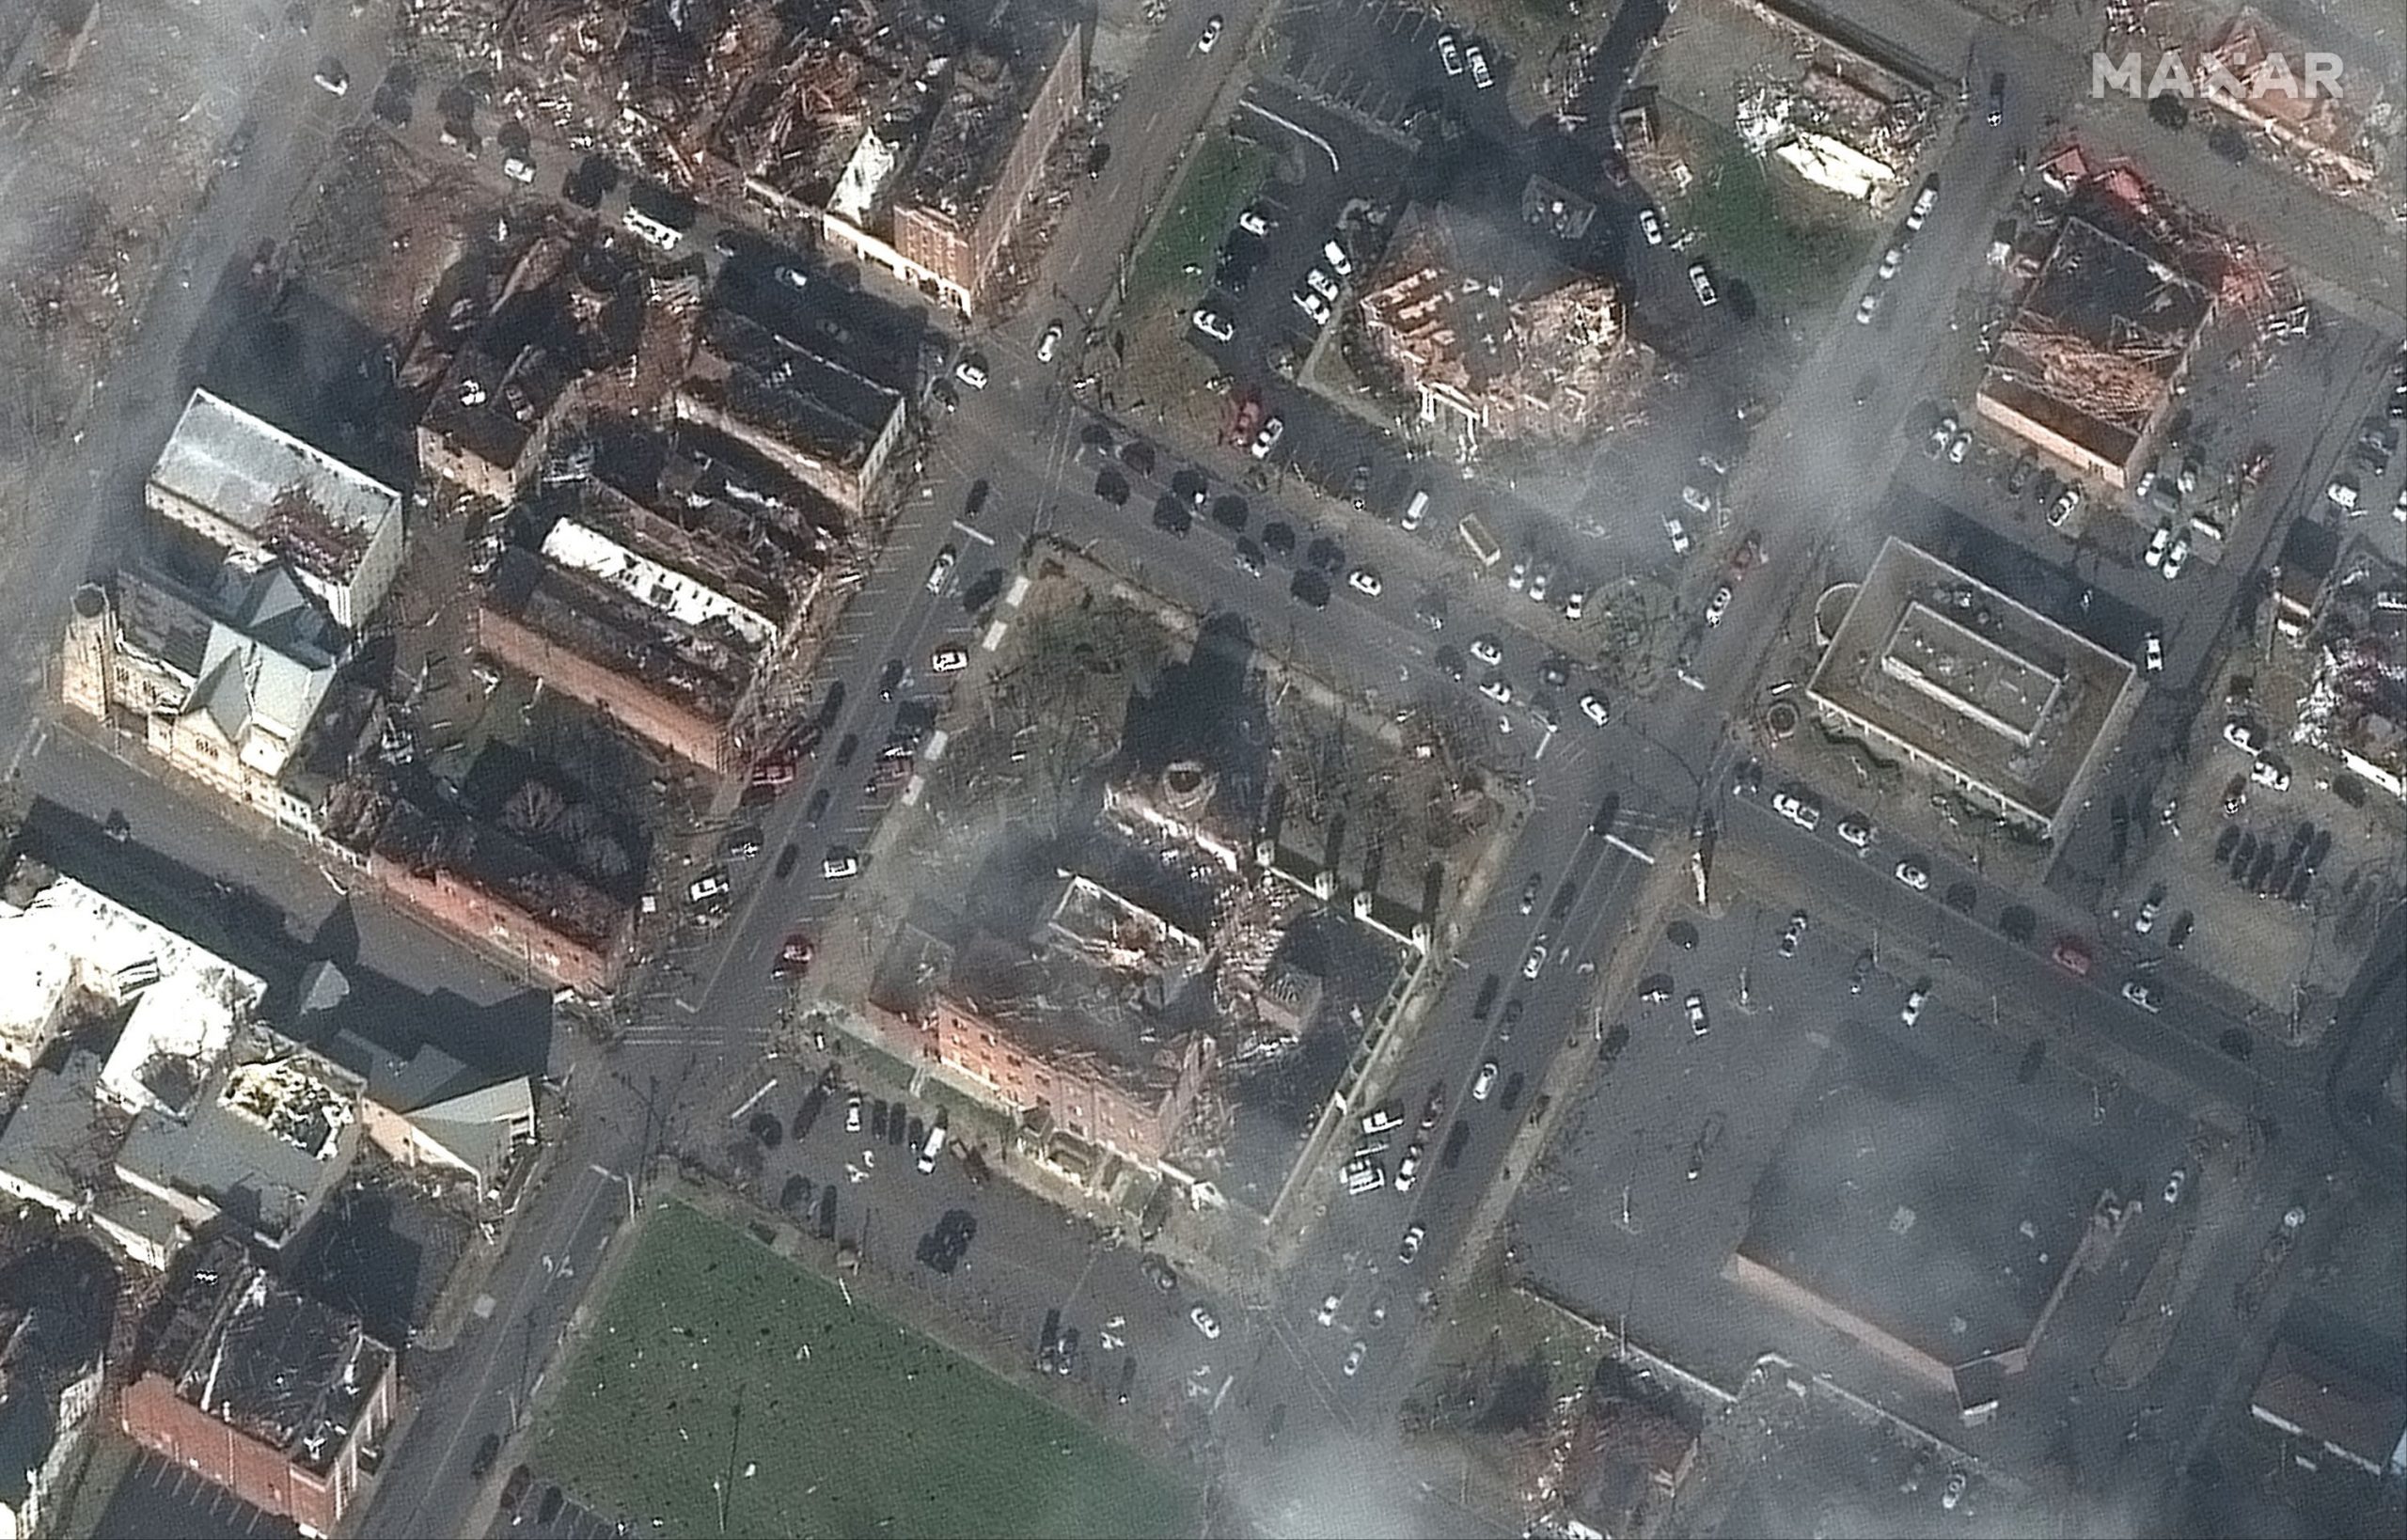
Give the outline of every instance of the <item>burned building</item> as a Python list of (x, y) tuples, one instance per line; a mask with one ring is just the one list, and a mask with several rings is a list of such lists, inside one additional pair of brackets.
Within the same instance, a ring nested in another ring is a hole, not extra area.
[(142, 1335), (138, 1375), (120, 1398), (120, 1424), (134, 1441), (268, 1512), (290, 1517), (307, 1534), (333, 1534), (354, 1508), (360, 1492), (363, 1454), (391, 1427), (397, 1409), (395, 1351), (368, 1336), (358, 1321), (296, 1292), (248, 1261), (238, 1245), (219, 1240), (188, 1254)]
[(196, 389), (146, 483), (146, 504), (153, 513), (221, 550), (257, 564), (282, 561), (339, 627), (355, 631), (378, 606), (400, 569), (403, 552), (403, 514), (401, 493), (293, 435), (202, 389)]
[(689, 439), (674, 444), (616, 422), (592, 424), (581, 452), (589, 474), (562, 479), (517, 514), (519, 540), (504, 547), (480, 596), (475, 621), (478, 649), (606, 714), (649, 742), (705, 768), (722, 771), (741, 760), (742, 736), (766, 671), (810, 612), (842, 526), (842, 512), (799, 484), (706, 452)]
[(328, 843), (398, 899), (528, 977), (590, 994), (606, 994), (622, 965), (635, 912), (633, 887), (640, 880), (642, 856), (591, 822), (590, 811), (558, 791), (531, 792), (507, 823), (433, 794), (413, 795), (381, 780), (358, 777), (334, 788), (323, 823)]
[(1037, 54), (1028, 67), (992, 53), (975, 52), (952, 62), (944, 100), (894, 203), (892, 246), (905, 267), (903, 275), (933, 288), (966, 317), (978, 309), (998, 276), (1000, 261), (1040, 182), (1052, 147), (1084, 106), (1084, 39), (1081, 27), (1072, 24), (1059, 39), (1048, 57)]
[(497, 504), (510, 500), (543, 458), (554, 430), (575, 406), (577, 384), (595, 349), (585, 335), (602, 310), (603, 299), (578, 281), (581, 244), (564, 232), (552, 230), (530, 244), (512, 265), (488, 315), (451, 357), (420, 416), (416, 438), (421, 472)]
[(905, 437), (921, 339), (918, 326), (890, 306), (824, 282), (799, 292), (752, 284), (726, 277), (714, 289), (692, 358), (671, 402), (677, 417), (732, 438), (852, 514), (869, 507)]
[(1566, 270), (1536, 249), (1526, 235), (1443, 208), (1416, 204), (1405, 214), (1383, 259), (1366, 282), (1359, 300), (1363, 334), (1372, 352), (1418, 400), (1420, 422), (1435, 427), (1466, 461), (1487, 440), (1558, 441), (1574, 439), (1603, 426), (1628, 401), (1635, 383), (1636, 352), (1626, 336), (1620, 298), (1608, 283)]

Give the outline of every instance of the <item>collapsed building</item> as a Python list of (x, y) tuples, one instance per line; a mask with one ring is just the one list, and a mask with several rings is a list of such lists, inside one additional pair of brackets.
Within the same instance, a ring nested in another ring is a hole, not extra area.
[(2298, 705), (2294, 742), (2330, 757), (2343, 770), (2391, 797), (2407, 801), (2407, 575), (2386, 562), (2377, 562), (2358, 547), (2347, 558), (2350, 571), (2325, 582), (2320, 605), (2305, 607), (2313, 617), (2314, 667)]
[(2054, 156), (2052, 165), (2072, 165), (2079, 176), (2053, 244), (2026, 285), (1999, 338), (1974, 401), (1978, 416), (2080, 475), (2124, 490), (2154, 456), (2200, 336), (2220, 306), (2253, 307), (2265, 300), (2273, 282), (2252, 249), (2166, 200), (2126, 165), (2090, 172), (2075, 153)]
[(2371, 70), (2332, 71), (2329, 76), (2308, 72), (2309, 62), (2324, 59), (2250, 4), (2233, 14), (2198, 53), (2195, 77), (2196, 97), (2270, 139), (2301, 161), (2316, 179), (2341, 190), (2363, 190), (2380, 179), (2389, 143), (2374, 125), (2396, 123), (2397, 109), (2384, 110), (2379, 75)]
[(1068, 15), (996, 11), (975, 24), (936, 8), (882, 0), (841, 0), (801, 8), (700, 6), (597, 13), (557, 4), (499, 8), (421, 0), (412, 6), (420, 31), (448, 39), (465, 55), (505, 64), (504, 100), (695, 195), (816, 227), (824, 244), (873, 264), (968, 316), (986, 303), (1056, 142), (1085, 107), (1085, 28)]
[(360, 1494), (364, 1458), (391, 1427), (398, 1409), (395, 1351), (369, 1335), (356, 1319), (296, 1292), (245, 1258), (239, 1245), (222, 1239), (189, 1252), (143, 1331), (137, 1375), (119, 1398), (120, 1425), (135, 1442), (224, 1487), (257, 1508), (291, 1518), (307, 1534), (334, 1534)]
[(146, 482), (145, 503), (152, 512), (220, 551), (258, 565), (281, 561), (344, 631), (356, 631), (380, 604), (401, 568), (404, 540), (401, 493), (205, 389), (196, 389)]
[(1611, 422), (1634, 398), (1640, 373), (1638, 351), (1626, 335), (1621, 299), (1608, 283), (1566, 270), (1538, 250), (1526, 235), (1440, 206), (1414, 205), (1405, 213), (1382, 260), (1363, 287), (1359, 302), (1364, 338), (1372, 352), (1419, 401), (1419, 420), (1449, 438), (1458, 457), (1468, 462), (1486, 440), (1555, 442), (1578, 438)]

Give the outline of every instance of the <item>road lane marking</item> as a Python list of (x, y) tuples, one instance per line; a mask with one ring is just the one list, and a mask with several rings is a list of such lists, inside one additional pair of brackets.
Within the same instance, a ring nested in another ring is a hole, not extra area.
[(925, 762), (933, 763), (940, 760), (949, 743), (949, 731), (939, 729), (933, 732), (925, 746), (922, 758)]
[(1650, 867), (1656, 864), (1656, 858), (1646, 851), (1632, 844), (1616, 834), (1609, 832), (1603, 836), (1605, 841)]
[(1023, 574), (1015, 576), (1007, 592), (1003, 601), (1006, 607), (1016, 609), (1020, 606), (1032, 585), (1030, 577)]
[(982, 639), (980, 644), (983, 650), (990, 652), (998, 651), (1008, 630), (1009, 622), (998, 620), (988, 629)]
[(967, 537), (987, 546), (992, 547), (998, 542), (992, 535), (958, 520), (952, 522), (951, 527)]
[(910, 778), (904, 788), (901, 800), (905, 806), (916, 806), (922, 793), (924, 786), (924, 777), (915, 774)]

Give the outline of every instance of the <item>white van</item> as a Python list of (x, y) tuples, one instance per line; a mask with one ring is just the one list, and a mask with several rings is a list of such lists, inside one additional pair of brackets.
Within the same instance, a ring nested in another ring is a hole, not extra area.
[(1425, 490), (1416, 491), (1400, 519), (1400, 527), (1407, 532), (1415, 532), (1423, 526), (1429, 503), (1429, 495)]
[(930, 1130), (916, 1162), (918, 1171), (922, 1174), (932, 1173), (946, 1143), (947, 1130), (943, 1123), (937, 1122)]
[(681, 231), (630, 205), (622, 214), (622, 223), (627, 229), (663, 252), (675, 252), (684, 239)]

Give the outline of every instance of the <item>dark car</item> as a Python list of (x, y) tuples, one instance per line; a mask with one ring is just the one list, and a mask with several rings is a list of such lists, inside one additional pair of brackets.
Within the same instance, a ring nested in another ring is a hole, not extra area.
[(1502, 1111), (1510, 1112), (1516, 1108), (1525, 1087), (1525, 1075), (1521, 1072), (1516, 1071), (1508, 1076), (1499, 1097), (1499, 1105)]
[(496, 1461), (501, 1446), (501, 1437), (496, 1433), (489, 1433), (480, 1439), (471, 1462), (470, 1474), (473, 1480), (480, 1481), (487, 1476)]
[[(774, 880), (782, 881), (788, 878), (797, 863), (799, 856), (798, 846), (789, 842), (781, 850), (775, 863), (774, 872)], [(823, 791), (818, 794), (823, 800), (826, 794)]]
[(815, 825), (820, 822), (828, 808), (830, 797), (829, 790), (824, 787), (815, 791), (806, 806), (804, 817), (807, 825)]
[(1452, 1126), (1440, 1152), (1439, 1163), (1442, 1170), (1451, 1171), (1456, 1169), (1459, 1164), (1471, 1132), (1467, 1120), (1458, 1119)]
[(890, 659), (882, 667), (879, 681), (879, 688), (881, 699), (890, 701), (901, 684), (905, 670), (905, 666), (901, 659)]
[(514, 1511), (531, 1482), (531, 1471), (527, 1466), (521, 1464), (514, 1467), (507, 1479), (499, 1500), (500, 1509), (505, 1512)]
[(1108, 165), (1111, 155), (1111, 147), (1107, 143), (1098, 141), (1091, 147), (1085, 164), (1085, 174), (1091, 180), (1098, 179)]
[(1498, 975), (1491, 973), (1485, 977), (1472, 1010), (1472, 1018), (1476, 1021), (1484, 1021), (1487, 1019), (1501, 987), (1501, 981)]
[(990, 481), (982, 478), (972, 482), (966, 496), (962, 517), (967, 522), (974, 522), (983, 509), (991, 491)]
[(1453, 680), (1459, 683), (1466, 677), (1467, 666), (1464, 657), (1458, 650), (1450, 645), (1439, 648), (1434, 655), (1436, 666)]
[(858, 735), (852, 733), (847, 733), (842, 737), (838, 746), (834, 759), (835, 765), (841, 768), (850, 763), (857, 753), (858, 746)]

